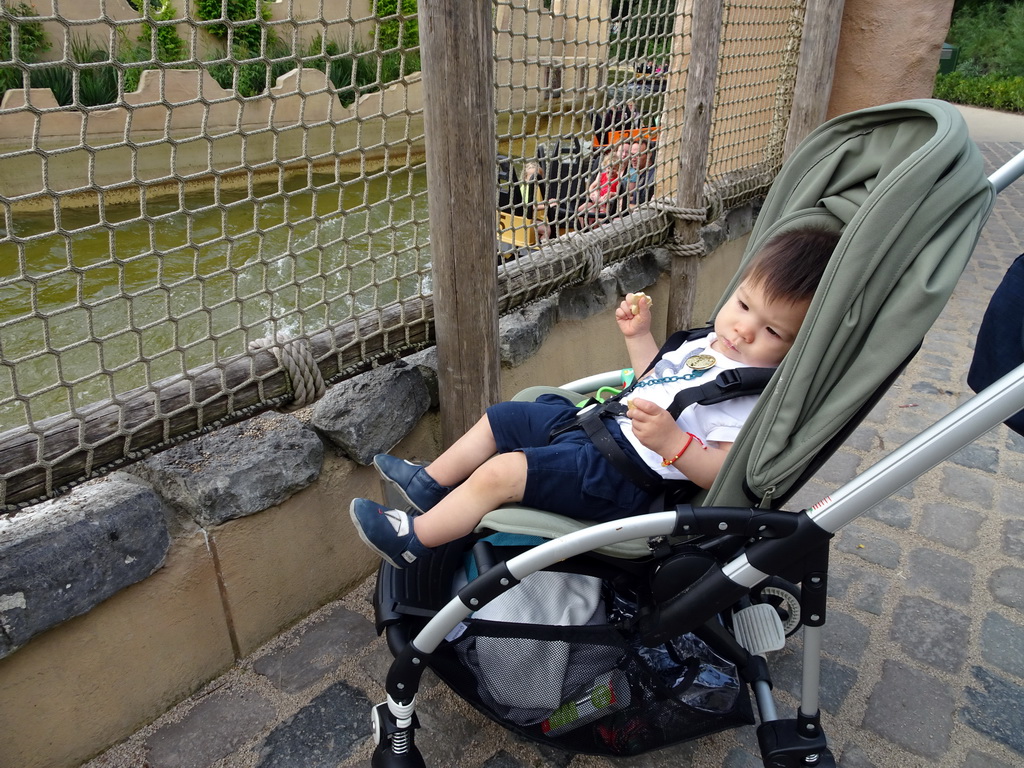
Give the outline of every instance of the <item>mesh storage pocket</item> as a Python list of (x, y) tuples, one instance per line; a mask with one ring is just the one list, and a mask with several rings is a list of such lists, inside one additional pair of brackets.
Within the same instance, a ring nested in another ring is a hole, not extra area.
[(749, 698), (734, 669), (690, 635), (658, 649), (644, 649), (637, 638), (608, 624), (588, 626), (552, 626), (468, 619), (433, 656), (432, 667), (461, 696), (497, 722), (533, 740), (575, 752), (614, 755), (637, 754), (753, 721)]

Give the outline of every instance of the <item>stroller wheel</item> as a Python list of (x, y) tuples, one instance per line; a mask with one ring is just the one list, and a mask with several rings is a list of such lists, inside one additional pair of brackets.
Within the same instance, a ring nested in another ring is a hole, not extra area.
[(751, 594), (751, 600), (755, 603), (765, 603), (773, 606), (781, 619), (786, 637), (792, 636), (802, 625), (802, 617), (800, 599), (801, 592), (799, 587), (779, 577), (771, 577), (756, 588)]

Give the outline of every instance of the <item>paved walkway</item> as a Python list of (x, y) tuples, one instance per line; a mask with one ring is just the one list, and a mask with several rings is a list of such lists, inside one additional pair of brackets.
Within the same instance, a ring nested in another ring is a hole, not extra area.
[[(828, 741), (843, 768), (888, 768), (895, 765), (949, 768), (1007, 768), (1024, 764), (1024, 511), (1024, 441), (1000, 426), (841, 531), (834, 549), (821, 698)], [(367, 765), (372, 748), (368, 719), (370, 705), (379, 701), (391, 656), (373, 633), (369, 581), (352, 594), (314, 614), (132, 738), (87, 764), (87, 768), (306, 768)], [(964, 381), (983, 308), (1013, 257), (1024, 250), (1024, 184), (1023, 180), (1001, 194), (976, 253), (948, 307), (925, 340), (924, 348), (889, 394), (796, 502), (813, 503), (952, 409), (970, 395)], [(420, 700), (420, 744), (429, 765), (492, 768), (565, 765), (574, 768), (656, 768), (672, 766), (747, 768), (760, 767), (753, 728), (736, 730), (632, 759), (612, 760), (567, 754), (523, 742), (481, 717), (430, 678)], [(800, 686), (798, 638), (772, 660), (780, 715), (793, 716)], [(1023, 130), (1004, 141), (986, 141), (982, 147), (991, 172), (1024, 148)], [(967, 117), (985, 121), (983, 110)]]

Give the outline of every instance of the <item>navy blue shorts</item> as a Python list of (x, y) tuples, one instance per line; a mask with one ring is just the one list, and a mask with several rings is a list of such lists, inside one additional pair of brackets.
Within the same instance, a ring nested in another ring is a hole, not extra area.
[[(548, 394), (532, 402), (502, 402), (488, 409), (487, 416), (500, 454), (520, 450), (527, 458), (527, 476), (523, 501), (524, 505), (582, 520), (604, 521), (648, 512), (652, 497), (619, 472), (598, 450), (582, 429), (575, 429), (559, 434), (549, 443), (550, 432), (573, 421), (577, 408), (564, 397)], [(638, 466), (645, 466), (613, 420), (605, 421), (615, 440)]]

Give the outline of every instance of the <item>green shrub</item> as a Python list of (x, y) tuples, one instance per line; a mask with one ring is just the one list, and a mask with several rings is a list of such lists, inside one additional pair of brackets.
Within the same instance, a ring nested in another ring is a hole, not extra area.
[(34, 8), (26, 3), (19, 3), (8, 8), (11, 15), (19, 19), (13, 23), (5, 19), (0, 27), (0, 59), (11, 62), (14, 43), (15, 26), (18, 34), (17, 60), (28, 62), (37, 62), (43, 53), (49, 50), (51, 46), (44, 28), (41, 22), (26, 20), (39, 16)]
[[(6, 19), (0, 21), (0, 62), (20, 62), (31, 63), (39, 61), (42, 55), (52, 47), (41, 22), (27, 20), (39, 16), (33, 7), (25, 3), (19, 3), (8, 7), (9, 12), (17, 19), (13, 22)], [(0, 66), (0, 99), (6, 90), (24, 87), (23, 70), (15, 66)], [(17, 51), (15, 56), (15, 26), (17, 30)]]
[(102, 48), (94, 46), (88, 38), (83, 39), (73, 38), (71, 42), (71, 57), (74, 62), (84, 64), (99, 64), (103, 66), (92, 66), (80, 68), (78, 79), (78, 103), (83, 106), (97, 106), (115, 103), (118, 99), (117, 68), (113, 65), (109, 52)]
[[(188, 52), (185, 42), (179, 35), (176, 28), (172, 25), (160, 26), (155, 26), (148, 23), (144, 23), (138, 38), (139, 44), (153, 55), (158, 61), (170, 63), (185, 61)], [(169, 22), (178, 18), (176, 10), (171, 2), (165, 2), (152, 17), (154, 21)], [(156, 32), (156, 44), (154, 52), (152, 43), (154, 28)]]
[[(31, 86), (35, 88), (50, 88), (59, 105), (66, 106), (73, 104), (84, 107), (105, 105), (115, 103), (119, 98), (116, 67), (111, 61), (109, 53), (104, 49), (94, 46), (88, 38), (72, 38), (69, 53), (71, 60), (77, 64), (87, 66), (69, 66), (57, 63), (31, 72)], [(77, 94), (74, 83), (74, 72), (77, 68), (78, 72)]]
[(413, 72), (420, 71), (419, 55), (394, 51), (382, 55), (373, 51), (367, 51), (363, 45), (357, 42), (351, 49), (344, 49), (335, 41), (325, 41), (319, 36), (310, 42), (301, 59), (301, 66), (314, 68), (326, 72), (338, 95), (340, 102), (345, 106), (349, 106), (360, 96), (377, 91)]
[(56, 65), (32, 70), (30, 83), (32, 88), (49, 88), (52, 92), (54, 97), (59, 105), (66, 106), (72, 104), (74, 100), (72, 71), (68, 66)]
[[(261, 48), (263, 29), (257, 19), (268, 20), (272, 15), (268, 8), (261, 6), (259, 16), (257, 12), (257, 0), (226, 0), (226, 4), (220, 0), (194, 0), (194, 7), (197, 17), (204, 21), (219, 21), (205, 27), (212, 36), (224, 40), (228, 40), (228, 27), (222, 14), (226, 9), (226, 21), (231, 21), (233, 48), (259, 52)], [(267, 46), (270, 47), (273, 35), (268, 33)], [(255, 23), (238, 23), (251, 21)]]
[[(142, 28), (135, 42), (132, 43), (123, 38), (119, 46), (117, 58), (124, 63), (143, 62), (142, 66), (125, 68), (124, 73), (124, 92), (137, 91), (143, 70), (158, 68), (156, 62), (168, 63), (193, 68), (187, 63), (188, 48), (173, 25), (155, 26), (147, 22), (143, 23)], [(152, 18), (157, 21), (171, 21), (178, 18), (177, 11), (169, 0), (154, 12)], [(156, 32), (154, 49), (154, 28)]]
[[(99, 106), (115, 103), (118, 99), (117, 70), (106, 50), (94, 46), (88, 38), (72, 38), (69, 53), (70, 58), (77, 65), (88, 66), (70, 66), (58, 63), (38, 69), (33, 69), (31, 73), (31, 87), (36, 88), (50, 88), (58, 104), (65, 106), (74, 104), (82, 107)], [(74, 73), (78, 69), (78, 81), (76, 93)]]
[(375, 12), (378, 18), (378, 45), (380, 49), (386, 51), (400, 47), (406, 50), (416, 49), (419, 45), (418, 30), (417, 0), (375, 0)]
[(994, 74), (988, 74), (978, 77), (968, 77), (959, 72), (955, 72), (945, 75), (939, 75), (936, 80), (934, 97), (956, 103), (989, 108), (1004, 111), (1024, 112), (1024, 76), (1004, 77)]
[(971, 70), (985, 74), (993, 73), (1013, 77), (1024, 73), (1024, 3), (1001, 3), (990, 2), (983, 4), (972, 3), (959, 6), (954, 12), (947, 41), (959, 48), (959, 58), (962, 63), (970, 62)]
[(226, 90), (236, 90), (242, 97), (250, 97), (260, 94), (273, 85), (275, 78), (297, 67), (300, 63), (289, 48), (275, 38), (268, 41), (267, 55), (272, 61), (261, 58), (243, 46), (235, 46), (231, 60), (219, 60), (208, 65), (208, 70), (213, 78)]

